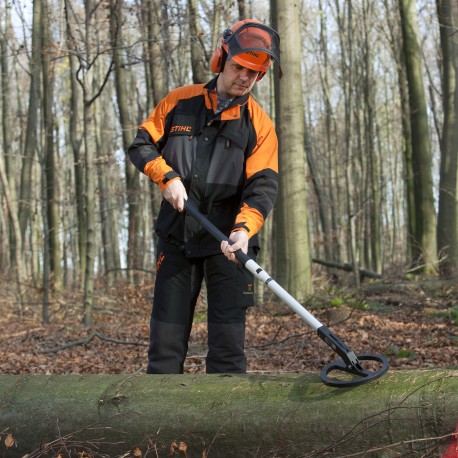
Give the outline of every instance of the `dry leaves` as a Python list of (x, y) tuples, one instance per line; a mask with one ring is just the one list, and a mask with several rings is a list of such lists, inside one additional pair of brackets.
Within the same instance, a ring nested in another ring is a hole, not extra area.
[[(22, 317), (18, 316), (14, 297), (8, 297), (8, 289), (0, 276), (0, 327), (4, 330), (0, 360), (0, 373), (7, 374), (123, 374), (145, 372), (146, 366), (152, 287), (119, 287), (111, 289), (99, 285), (96, 290), (94, 320), (94, 328), (87, 330), (82, 325), (82, 297), (79, 291), (66, 290), (58, 298), (54, 298), (50, 308), (51, 324), (43, 325), (41, 321), (41, 298), (38, 294), (29, 301), (36, 305), (24, 307)], [(411, 293), (400, 299), (398, 291), (394, 299), (389, 291), (383, 297), (365, 298), (369, 308), (351, 310), (350, 316), (342, 322), (329, 321), (330, 314), (326, 308), (309, 309), (322, 323), (326, 325), (356, 353), (382, 353), (388, 355), (391, 368), (424, 368), (458, 364), (457, 345), (457, 324), (444, 312), (450, 304), (457, 304), (458, 294), (452, 290), (445, 296), (436, 299), (432, 312), (431, 298), (416, 297)], [(286, 305), (275, 303), (250, 308), (247, 317), (246, 346), (249, 372), (287, 372), (320, 371), (324, 365), (336, 359), (335, 353), (296, 315), (291, 312)], [(205, 373), (206, 337), (205, 308), (203, 302), (197, 307), (196, 320), (191, 335), (189, 352), (185, 367), (187, 373)], [(85, 345), (81, 344), (53, 353), (38, 353), (76, 341), (85, 339), (95, 331), (123, 344), (94, 339)]]
[(169, 449), (169, 455), (172, 456), (176, 453), (174, 452), (178, 452), (181, 454), (186, 458), (187, 458), (188, 454), (187, 456), (188, 447), (185, 442), (180, 441), (178, 444), (175, 442), (171, 443)]

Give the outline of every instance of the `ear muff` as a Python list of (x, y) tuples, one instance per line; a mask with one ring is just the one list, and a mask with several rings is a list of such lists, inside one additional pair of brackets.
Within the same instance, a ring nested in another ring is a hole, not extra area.
[(214, 51), (213, 55), (211, 59), (210, 66), (213, 73), (217, 74), (221, 72), (222, 71), (223, 63), (223, 57), (224, 52), (221, 46), (220, 46)]
[(226, 29), (223, 33), (221, 37), (221, 45), (217, 47), (217, 48), (214, 52), (210, 62), (210, 67), (213, 73), (218, 74), (223, 70), (227, 55), (226, 50), (222, 47), (226, 41), (234, 32), (230, 29)]

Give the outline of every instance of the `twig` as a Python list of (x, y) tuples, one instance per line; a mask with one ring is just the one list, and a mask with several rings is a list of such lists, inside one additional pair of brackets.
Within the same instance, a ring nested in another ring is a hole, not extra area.
[(37, 353), (41, 354), (46, 353), (56, 353), (60, 351), (74, 346), (83, 345), (89, 344), (93, 339), (97, 337), (102, 340), (112, 343), (124, 345), (143, 346), (148, 346), (149, 344), (141, 342), (132, 342), (119, 340), (110, 338), (98, 332), (93, 332), (87, 337), (83, 339), (67, 343), (57, 347), (51, 349), (45, 350), (39, 350), (32, 353)]
[(349, 458), (364, 455), (365, 457), (369, 453), (377, 452), (383, 450), (388, 450), (399, 446), (417, 443), (429, 441), (440, 441), (445, 439), (456, 435), (456, 433), (451, 433), (441, 436), (415, 439), (402, 441), (392, 444), (388, 446), (378, 447), (348, 455), (343, 455), (339, 458)]

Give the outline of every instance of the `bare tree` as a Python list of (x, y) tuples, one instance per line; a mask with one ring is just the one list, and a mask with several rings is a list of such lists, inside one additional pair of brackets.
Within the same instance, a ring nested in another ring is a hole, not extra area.
[(24, 265), (22, 257), (22, 242), (16, 202), (11, 196), (9, 191), (10, 185), (9, 185), (3, 162), (0, 157), (0, 181), (2, 185), (6, 203), (8, 210), (15, 239), (15, 247), (14, 254), (17, 291), (19, 310), (22, 314), (22, 306), (24, 298), (24, 287), (26, 278)]
[(274, 27), (278, 31), (283, 43), (287, 43), (282, 49), (282, 58), (283, 78), (278, 81), (275, 88), (276, 112), (276, 127), (279, 134), (280, 168), (280, 190), (276, 213), (276, 231), (277, 245), (276, 250), (278, 275), (281, 283), (299, 300), (303, 300), (312, 292), (310, 252), (308, 230), (306, 178), (307, 174), (304, 142), (305, 128), (304, 106), (296, 101), (302, 101), (301, 39), (299, 18), (300, 14), (299, 5), (285, 0), (271, 0), (271, 7)]
[[(124, 4), (123, 0), (110, 0), (110, 25), (111, 43), (113, 54), (114, 72), (117, 104), (122, 133), (122, 146), (126, 156), (128, 147), (132, 142), (136, 129), (129, 108), (128, 86), (126, 70), (126, 64), (123, 57), (124, 41), (122, 32), (124, 19), (123, 20)], [(142, 255), (145, 242), (142, 236), (143, 232), (142, 227), (144, 223), (141, 217), (141, 198), (139, 174), (127, 156), (125, 162), (126, 187), (128, 207), (128, 251), (127, 256), (128, 276), (131, 281), (139, 281), (140, 272), (144, 269)]]
[(456, 277), (458, 273), (458, 202), (457, 198), (458, 148), (458, 35), (458, 6), (455, 1), (445, 0), (437, 0), (438, 19), (439, 21), (442, 53), (443, 91), (443, 104), (444, 118), (441, 147), (441, 156), (438, 225), (438, 254), (440, 258), (444, 258), (440, 265), (440, 272), (446, 277)]
[(407, 167), (412, 167), (414, 187), (414, 200), (415, 232), (411, 235), (415, 241), (413, 263), (421, 268), (425, 273), (434, 273), (436, 269), (436, 215), (434, 204), (432, 177), (432, 159), (430, 145), (428, 119), (422, 68), (422, 57), (419, 45), (415, 0), (399, 0), (399, 6), (400, 10), (403, 41), (403, 47), (409, 95), (409, 112), (411, 135), (406, 141), (412, 141), (412, 162)]
[(84, 162), (81, 151), (83, 139), (80, 133), (82, 123), (81, 114), (82, 102), (81, 104), (82, 92), (77, 77), (80, 72), (81, 68), (78, 62), (78, 49), (76, 45), (77, 40), (72, 29), (71, 24), (74, 14), (72, 10), (72, 4), (69, 0), (65, 0), (66, 33), (69, 65), (70, 95), (70, 105), (69, 109), (70, 115), (68, 130), (70, 143), (73, 154), (73, 165), (75, 193), (74, 199), (78, 232), (77, 230), (78, 247), (77, 254), (79, 258), (73, 261), (79, 267), (77, 275), (83, 280), (86, 263), (86, 225), (85, 221), (86, 217), (84, 206)]
[(102, 92), (107, 82), (114, 62), (110, 63), (102, 81), (97, 80), (94, 68), (98, 63), (99, 56), (97, 43), (98, 27), (95, 19), (102, 19), (97, 16), (98, 11), (93, 0), (85, 0), (84, 21), (85, 28), (84, 41), (85, 51), (78, 56), (80, 61), (80, 72), (79, 82), (82, 88), (83, 96), (83, 141), (85, 154), (84, 158), (85, 186), (85, 201), (86, 261), (84, 279), (84, 324), (89, 327), (92, 323), (92, 311), (95, 276), (94, 268), (95, 264), (97, 235), (96, 230), (96, 216), (97, 200), (95, 184), (96, 180), (95, 166), (96, 150), (96, 145), (94, 128), (95, 102)]
[[(14, 154), (12, 146), (13, 140), (13, 111), (11, 94), (10, 73), (10, 53), (9, 44), (12, 40), (11, 27), (11, 17), (10, 10), (5, 1), (4, 18), (4, 28), (0, 29), (0, 48), (1, 56), (0, 60), (1, 76), (1, 89), (2, 93), (1, 97), (2, 115), (2, 145), (5, 164), (4, 163), (5, 173), (8, 178), (9, 190), (8, 189), (10, 198), (13, 202), (17, 202), (16, 181), (16, 174), (13, 173), (15, 160)], [(5, 236), (9, 242), (9, 253), (5, 249), (3, 264), (4, 271), (8, 271), (9, 265), (14, 264), (16, 257), (16, 235), (13, 222), (8, 215), (8, 223), (5, 227)]]
[(44, 187), (46, 203), (46, 208), (47, 230), (44, 235), (47, 242), (47, 250), (49, 253), (49, 268), (53, 275), (53, 285), (59, 290), (62, 286), (62, 278), (61, 255), (59, 232), (59, 207), (57, 191), (57, 172), (54, 147), (54, 134), (55, 124), (53, 111), (54, 93), (54, 83), (55, 79), (54, 70), (54, 54), (53, 43), (49, 26), (50, 16), (51, 12), (49, 8), (47, 0), (42, 0), (42, 6), (41, 34), (42, 40), (41, 47), (42, 63), (42, 104), (44, 128), (44, 146), (42, 162), (42, 166), (46, 170), (44, 176), (46, 180)]
[(39, 87), (40, 79), (40, 63), (41, 57), (40, 53), (41, 39), (41, 17), (42, 11), (41, 0), (33, 0), (33, 12), (32, 37), (29, 66), (30, 84), (28, 110), (26, 129), (27, 133), (25, 140), (21, 172), (20, 189), (19, 222), (21, 230), (21, 239), (25, 239), (27, 226), (29, 222), (32, 193), (32, 168), (33, 162), (36, 152), (38, 136), (37, 134), (38, 124), (38, 110), (40, 91)]
[(188, 0), (188, 10), (190, 34), (190, 45), (191, 59), (193, 83), (203, 83), (208, 81), (211, 75), (209, 68), (209, 64), (210, 56), (206, 48), (203, 38), (204, 33), (201, 28), (199, 23), (198, 6), (198, 0)]

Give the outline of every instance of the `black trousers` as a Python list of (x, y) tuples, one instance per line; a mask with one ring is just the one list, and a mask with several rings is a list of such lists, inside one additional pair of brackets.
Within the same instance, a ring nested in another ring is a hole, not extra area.
[[(160, 240), (157, 249), (156, 278), (150, 326), (150, 341), (147, 374), (182, 373), (186, 356), (196, 303), (204, 280), (207, 288), (208, 351), (206, 359), (206, 373), (246, 373), (246, 359), (244, 350), (246, 309), (253, 304), (253, 275), (242, 266), (231, 262), (221, 253), (206, 257), (188, 258), (175, 246)], [(248, 254), (254, 258), (254, 254), (251, 249)]]

